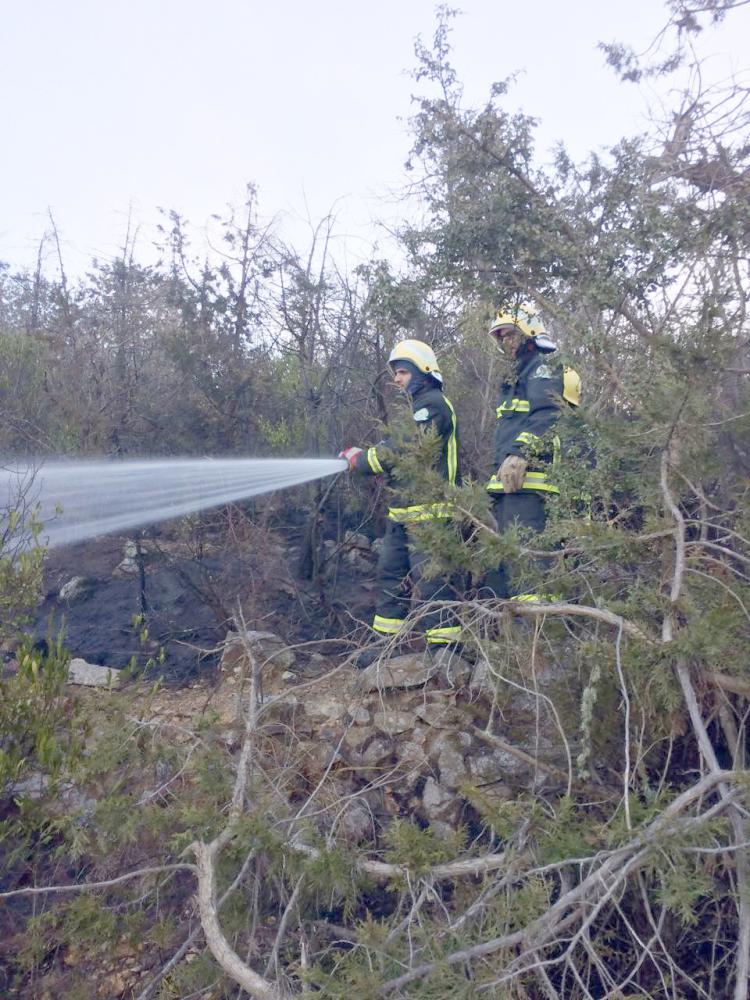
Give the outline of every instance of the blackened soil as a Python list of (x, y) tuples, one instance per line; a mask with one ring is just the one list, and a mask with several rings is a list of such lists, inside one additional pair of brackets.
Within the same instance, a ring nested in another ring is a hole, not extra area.
[[(117, 568), (123, 560), (127, 536), (108, 536), (51, 551), (46, 561), (43, 599), (32, 628), (36, 638), (54, 638), (64, 628), (64, 645), (71, 655), (114, 668), (126, 668), (179, 685), (214, 672), (220, 656), (219, 645), (232, 626), (231, 618), (240, 602), (248, 628), (276, 632), (290, 643), (309, 643), (300, 654), (302, 660), (317, 651), (327, 655), (346, 651), (361, 638), (372, 611), (374, 571), (360, 565), (356, 572), (346, 560), (337, 561), (335, 573), (320, 574), (316, 580), (306, 579), (300, 568), (304, 526), (286, 525), (270, 533), (230, 540), (224, 526), (198, 546), (184, 546), (168, 528), (152, 529), (143, 541), (144, 588), (139, 573), (124, 574)], [(79, 597), (66, 602), (59, 597), (60, 588), (73, 577), (85, 577), (89, 588)]]

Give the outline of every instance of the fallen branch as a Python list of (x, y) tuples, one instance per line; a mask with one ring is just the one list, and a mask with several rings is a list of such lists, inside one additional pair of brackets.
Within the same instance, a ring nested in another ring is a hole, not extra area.
[[(706, 816), (690, 817), (677, 827), (671, 825), (683, 810), (721, 783), (746, 780), (744, 772), (738, 771), (711, 772), (671, 802), (664, 812), (626, 844), (608, 854), (606, 860), (576, 886), (563, 895), (543, 914), (524, 928), (442, 957), (437, 961), (422, 964), (379, 986), (378, 995), (385, 996), (415, 980), (430, 974), (441, 966), (458, 964), (523, 945), (534, 955), (551, 943), (552, 939), (584, 913), (590, 913), (589, 906), (602, 902), (602, 896), (610, 896), (622, 879), (637, 870), (651, 855), (659, 839), (668, 836), (686, 833), (705, 820)], [(710, 812), (716, 815), (731, 804), (732, 799), (723, 799)], [(528, 970), (520, 968), (513, 971), (513, 978)], [(521, 962), (525, 957), (522, 952), (514, 962)], [(551, 960), (551, 964), (563, 960), (559, 957)]]
[(196, 866), (186, 862), (175, 864), (149, 867), (135, 870), (113, 878), (101, 881), (70, 884), (33, 887), (27, 887), (0, 893), (0, 899), (6, 899), (19, 896), (34, 896), (52, 893), (66, 893), (83, 892), (112, 887), (130, 880), (143, 876), (168, 872), (185, 871), (196, 873)]

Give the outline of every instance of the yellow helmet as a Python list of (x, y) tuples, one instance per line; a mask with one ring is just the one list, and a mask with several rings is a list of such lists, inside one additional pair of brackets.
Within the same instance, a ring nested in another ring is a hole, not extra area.
[(492, 323), (488, 332), (494, 334), (496, 330), (506, 326), (514, 326), (527, 337), (532, 338), (545, 333), (544, 324), (534, 307), (528, 304), (522, 304), (506, 311), (499, 311)]
[(439, 370), (439, 365), (435, 354), (431, 347), (422, 341), (414, 339), (409, 339), (397, 343), (390, 352), (388, 363), (392, 365), (399, 361), (409, 361), (422, 373), (430, 375), (439, 382), (443, 383), (443, 378)]

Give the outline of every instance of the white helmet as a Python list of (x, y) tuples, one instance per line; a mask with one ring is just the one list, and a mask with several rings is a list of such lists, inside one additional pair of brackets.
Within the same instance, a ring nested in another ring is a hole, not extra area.
[(393, 366), (396, 362), (405, 360), (410, 362), (421, 372), (429, 375), (442, 384), (443, 378), (439, 370), (439, 365), (435, 354), (431, 347), (422, 341), (414, 339), (409, 339), (397, 343), (390, 353), (388, 363)]
[(546, 334), (543, 321), (532, 305), (528, 304), (521, 304), (510, 309), (499, 311), (489, 328), (489, 332), (491, 336), (504, 327), (514, 327), (526, 337), (533, 340), (537, 348), (544, 352), (551, 352), (556, 350), (556, 346)]

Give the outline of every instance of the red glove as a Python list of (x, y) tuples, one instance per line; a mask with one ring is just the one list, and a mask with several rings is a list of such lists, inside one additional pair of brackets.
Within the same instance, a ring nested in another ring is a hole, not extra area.
[(356, 447), (351, 447), (339, 452), (338, 457), (347, 461), (350, 471), (355, 471), (356, 467), (356, 461), (358, 456), (363, 453), (363, 449)]

